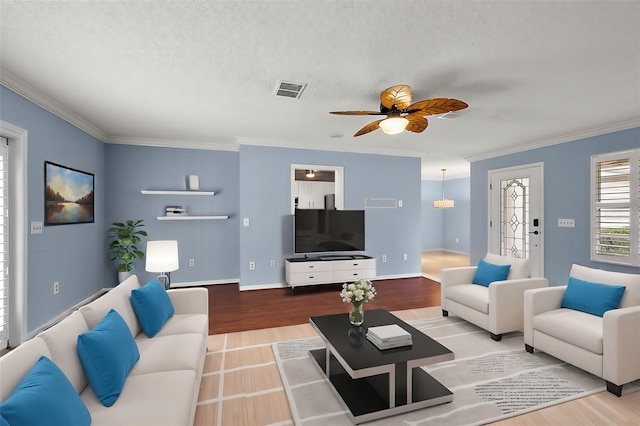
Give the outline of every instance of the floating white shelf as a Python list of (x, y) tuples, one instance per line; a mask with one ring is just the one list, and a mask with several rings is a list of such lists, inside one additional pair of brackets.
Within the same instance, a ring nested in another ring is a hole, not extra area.
[(176, 191), (172, 190), (141, 190), (141, 193), (147, 195), (179, 195), (202, 196), (212, 196), (216, 193), (212, 191), (196, 191), (180, 190)]
[(185, 216), (158, 216), (157, 219), (162, 221), (177, 220), (211, 220), (224, 219), (228, 219), (229, 216), (225, 215), (218, 215), (214, 216), (210, 215), (194, 216), (187, 215)]

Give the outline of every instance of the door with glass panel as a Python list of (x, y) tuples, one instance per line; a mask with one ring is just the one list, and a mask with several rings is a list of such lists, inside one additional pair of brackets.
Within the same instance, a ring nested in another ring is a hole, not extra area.
[(544, 257), (543, 212), (543, 164), (538, 164), (529, 165), (505, 169), (494, 170), (489, 172), (490, 197), (489, 204), (490, 211), (489, 241), (488, 251), (494, 253), (512, 257), (530, 259), (532, 276), (544, 276), (544, 268), (543, 261)]

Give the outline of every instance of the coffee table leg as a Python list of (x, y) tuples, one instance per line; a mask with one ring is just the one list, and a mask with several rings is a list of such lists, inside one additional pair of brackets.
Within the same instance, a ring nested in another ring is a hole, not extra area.
[(390, 408), (394, 408), (395, 406), (396, 388), (396, 372), (394, 367), (389, 373), (389, 396)]
[(326, 369), (325, 367), (326, 376), (329, 377), (330, 377), (330, 363), (331, 353), (329, 347), (327, 346), (325, 351), (326, 351), (325, 359)]
[(412, 396), (412, 369), (411, 365), (407, 362), (406, 375), (407, 390), (406, 391), (407, 399), (406, 403), (409, 404), (413, 403)]

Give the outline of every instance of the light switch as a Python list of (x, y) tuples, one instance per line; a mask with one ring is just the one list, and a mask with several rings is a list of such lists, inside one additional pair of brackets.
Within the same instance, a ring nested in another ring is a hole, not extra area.
[(43, 226), (42, 222), (38, 221), (32, 221), (31, 224), (31, 234), (41, 234), (43, 231)]

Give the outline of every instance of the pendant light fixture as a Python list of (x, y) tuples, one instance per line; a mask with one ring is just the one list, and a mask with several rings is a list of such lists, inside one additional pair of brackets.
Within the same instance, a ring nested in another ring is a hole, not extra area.
[(442, 171), (442, 199), (436, 200), (433, 203), (433, 207), (436, 208), (441, 208), (441, 209), (454, 207), (454, 201), (452, 200), (447, 200), (445, 197), (445, 187), (444, 176), (446, 169), (444, 168), (440, 170)]

